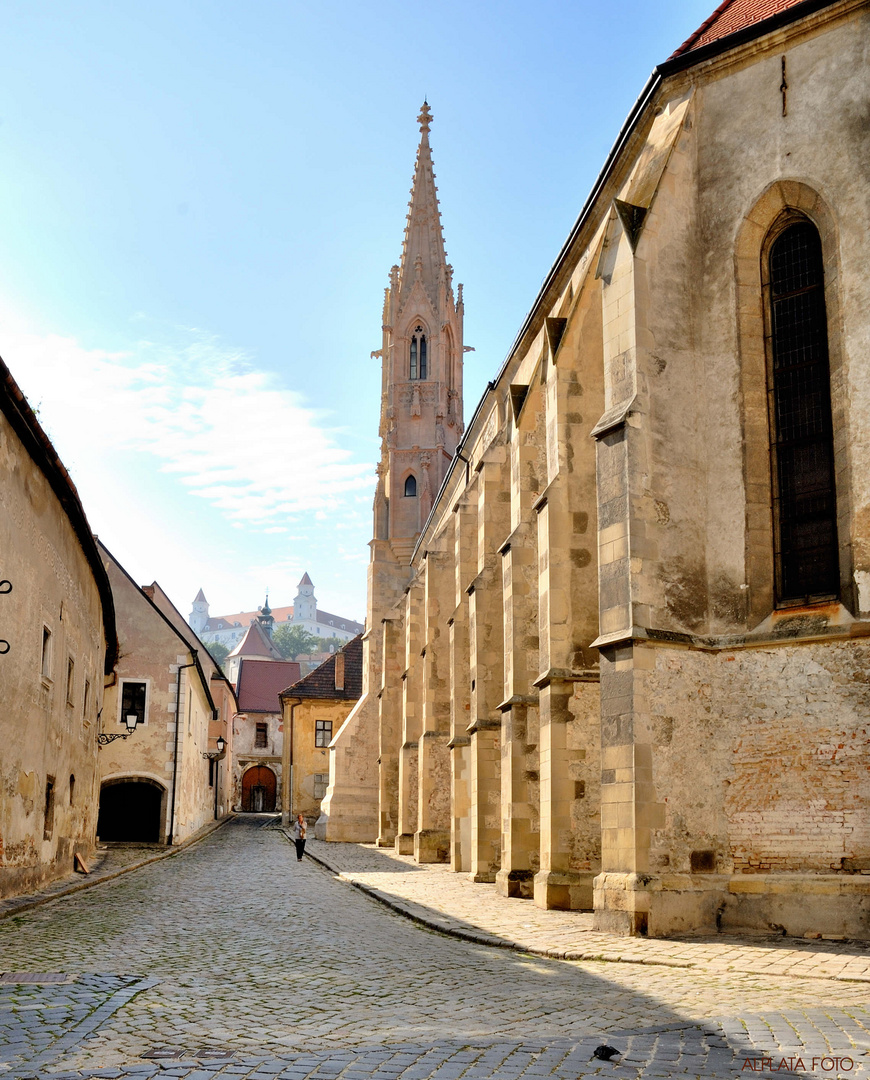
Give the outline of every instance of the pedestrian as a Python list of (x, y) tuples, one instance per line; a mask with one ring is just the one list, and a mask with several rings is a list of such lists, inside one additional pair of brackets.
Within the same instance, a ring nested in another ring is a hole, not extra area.
[(297, 854), (297, 861), (302, 861), (306, 840), (307, 825), (302, 813), (298, 814), (293, 827), (293, 837)]

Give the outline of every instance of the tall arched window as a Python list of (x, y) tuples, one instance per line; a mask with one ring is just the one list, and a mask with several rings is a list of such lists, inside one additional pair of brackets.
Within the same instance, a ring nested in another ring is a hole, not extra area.
[(416, 326), (411, 339), (410, 350), (410, 380), (427, 380), (427, 343), (425, 334), (421, 325)]
[(405, 479), (404, 490), (404, 497), (417, 497), (417, 483), (414, 475), (410, 475)]
[(769, 249), (768, 261), (770, 346), (768, 380), (774, 515), (774, 544), (777, 602), (790, 604), (839, 596), (839, 570), (833, 437), (827, 328), (822, 251), (818, 231), (808, 219), (801, 219), (782, 230)]

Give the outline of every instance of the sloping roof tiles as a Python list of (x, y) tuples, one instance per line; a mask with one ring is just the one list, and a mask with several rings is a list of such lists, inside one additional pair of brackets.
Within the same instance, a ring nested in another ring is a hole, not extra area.
[(244, 637), (228, 655), (230, 657), (249, 657), (247, 656), (270, 658), (277, 661), (281, 659), (281, 655), (263, 629), (260, 623), (255, 621), (250, 626)]
[(681, 56), (773, 17), (803, 2), (803, 0), (725, 0), (702, 25), (673, 53), (671, 58)]
[(259, 712), (276, 714), (281, 712), (280, 693), (289, 683), (299, 679), (301, 672), (299, 663), (292, 661), (273, 661), (250, 659), (243, 659), (240, 665), (237, 694), (240, 712)]
[[(308, 699), (357, 700), (362, 694), (362, 639), (359, 635), (350, 641), (340, 650), (303, 679), (291, 684), (283, 691), (282, 696)], [(338, 655), (343, 655), (345, 664), (343, 689), (335, 689), (335, 662)]]

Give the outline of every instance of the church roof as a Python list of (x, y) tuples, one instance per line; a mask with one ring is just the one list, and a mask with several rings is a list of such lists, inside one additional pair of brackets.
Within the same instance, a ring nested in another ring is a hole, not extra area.
[(411, 289), (419, 271), (421, 279), (430, 287), (437, 285), (440, 274), (447, 264), (429, 137), (429, 129), (432, 119), (428, 103), (424, 102), (418, 120), (420, 124), (421, 138), (417, 154), (400, 265), (399, 294), (403, 299)]
[(299, 662), (283, 660), (279, 662), (253, 659), (243, 659), (240, 664), (237, 688), (239, 712), (281, 713), (279, 695), (288, 682), (300, 679), (301, 670)]
[(228, 658), (233, 657), (261, 657), (279, 660), (283, 659), (280, 653), (263, 629), (262, 625), (255, 620), (250, 625), (245, 635), (232, 651), (228, 654)]
[(305, 586), (312, 586), (313, 588), (313, 583), (306, 570), (303, 576), (298, 585), (298, 587)]
[(725, 0), (706, 21), (672, 54), (671, 59), (681, 56), (772, 18), (792, 8), (805, 4), (807, 0)]
[[(287, 698), (347, 700), (356, 702), (362, 694), (363, 652), (361, 636), (356, 636), (341, 649), (304, 678), (290, 685), (280, 695)], [(335, 675), (336, 657), (344, 657), (343, 687), (337, 690)]]
[(203, 602), (208, 603), (201, 587), (200, 588), (194, 600), (194, 603)]

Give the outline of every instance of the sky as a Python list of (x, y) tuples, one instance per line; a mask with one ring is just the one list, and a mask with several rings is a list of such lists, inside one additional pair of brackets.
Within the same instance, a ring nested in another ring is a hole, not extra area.
[(245, 5), (218, 0), (4, 1), (0, 13), (5, 78), (0, 103), (0, 353), (27, 396), (77, 485), (92, 528), (139, 583), (157, 580), (185, 615), (201, 586), (215, 615), (255, 609), (268, 593), (272, 607), (292, 603), (301, 574), (310, 573), (321, 608), (360, 621), (364, 618), (378, 417), (380, 321), (389, 268), (400, 256), (422, 101), (428, 98), (434, 119), (431, 140), (448, 256), (465, 291), (465, 417), (503, 361), (647, 76), (712, 13), (717, 0), (640, 2), (442, 0), (428, 5), (387, 0), (249, 0)]

